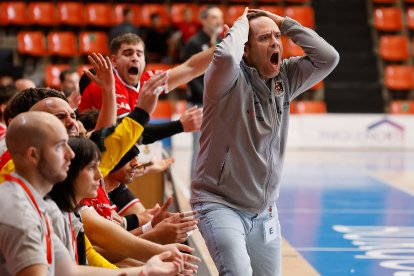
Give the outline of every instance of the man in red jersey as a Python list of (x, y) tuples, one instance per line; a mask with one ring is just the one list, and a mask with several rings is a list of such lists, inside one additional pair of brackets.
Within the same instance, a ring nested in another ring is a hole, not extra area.
[[(132, 33), (128, 33), (117, 37), (112, 40), (110, 45), (111, 55), (111, 59), (114, 69), (117, 110), (117, 115), (121, 117), (130, 112), (132, 107), (135, 106), (141, 86), (154, 74), (154, 71), (143, 71), (146, 65), (144, 52), (145, 48), (144, 43), (140, 37)], [(199, 54), (195, 55), (184, 63), (175, 67), (168, 71), (168, 76), (167, 83), (156, 92), (162, 92), (167, 93), (182, 84), (188, 82), (199, 75), (203, 74), (211, 60), (214, 48), (210, 48), (204, 51)], [(80, 82), (82, 98), (79, 110), (81, 113), (86, 110), (95, 108), (100, 110), (102, 103), (101, 88), (84, 75)]]

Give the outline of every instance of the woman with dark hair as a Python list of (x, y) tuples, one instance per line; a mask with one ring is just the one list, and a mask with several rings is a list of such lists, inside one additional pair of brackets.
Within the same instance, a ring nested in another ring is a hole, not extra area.
[[(75, 154), (75, 156), (70, 165), (67, 178), (63, 182), (57, 183), (49, 194), (49, 197), (53, 200), (49, 200), (50, 206), (48, 213), (53, 222), (54, 231), (66, 246), (73, 260), (80, 264), (86, 264), (103, 267), (112, 268), (116, 267), (94, 251), (83, 231), (83, 225), (77, 212), (81, 200), (87, 197), (96, 197), (100, 179), (102, 175), (98, 167), (99, 165), (101, 156), (98, 147), (91, 140), (81, 137), (71, 137), (68, 143)], [(63, 217), (57, 214), (55, 212), (63, 212)]]

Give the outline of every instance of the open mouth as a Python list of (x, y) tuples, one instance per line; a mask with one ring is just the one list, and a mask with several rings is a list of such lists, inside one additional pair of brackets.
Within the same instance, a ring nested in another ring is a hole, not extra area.
[(279, 61), (279, 53), (273, 53), (270, 59), (270, 61), (273, 65), (277, 65)]
[(128, 73), (132, 75), (138, 75), (139, 70), (138, 67), (135, 67), (133, 66), (128, 69)]

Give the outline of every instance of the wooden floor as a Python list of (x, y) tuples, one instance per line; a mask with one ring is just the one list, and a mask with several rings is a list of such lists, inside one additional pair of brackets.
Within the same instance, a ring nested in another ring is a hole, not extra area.
[[(414, 275), (414, 152), (370, 151), (298, 151), (288, 150), (282, 180), (282, 185), (278, 206), (283, 238), (283, 275), (291, 276), (304, 275)], [(189, 197), (188, 183), (181, 180), (180, 188), (183, 202)], [(178, 179), (183, 177), (183, 166), (179, 165), (174, 169)], [(198, 275), (217, 275), (217, 271), (213, 269)], [(196, 237), (196, 244), (203, 244), (201, 235)], [(180, 158), (176, 155), (178, 164), (184, 155), (180, 154)], [(203, 254), (209, 253), (202, 246), (198, 250), (204, 250)]]

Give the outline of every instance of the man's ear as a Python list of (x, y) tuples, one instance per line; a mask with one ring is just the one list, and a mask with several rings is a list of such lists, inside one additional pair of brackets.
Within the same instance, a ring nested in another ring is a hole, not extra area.
[(247, 42), (244, 46), (244, 52), (243, 57), (246, 58), (248, 57), (249, 53), (249, 47)]
[(27, 149), (27, 153), (26, 156), (28, 161), (33, 164), (37, 164), (40, 158), (40, 154), (38, 149), (35, 147), (30, 147)]
[(113, 53), (110, 57), (110, 59), (114, 68), (116, 67), (116, 55), (113, 55)]

